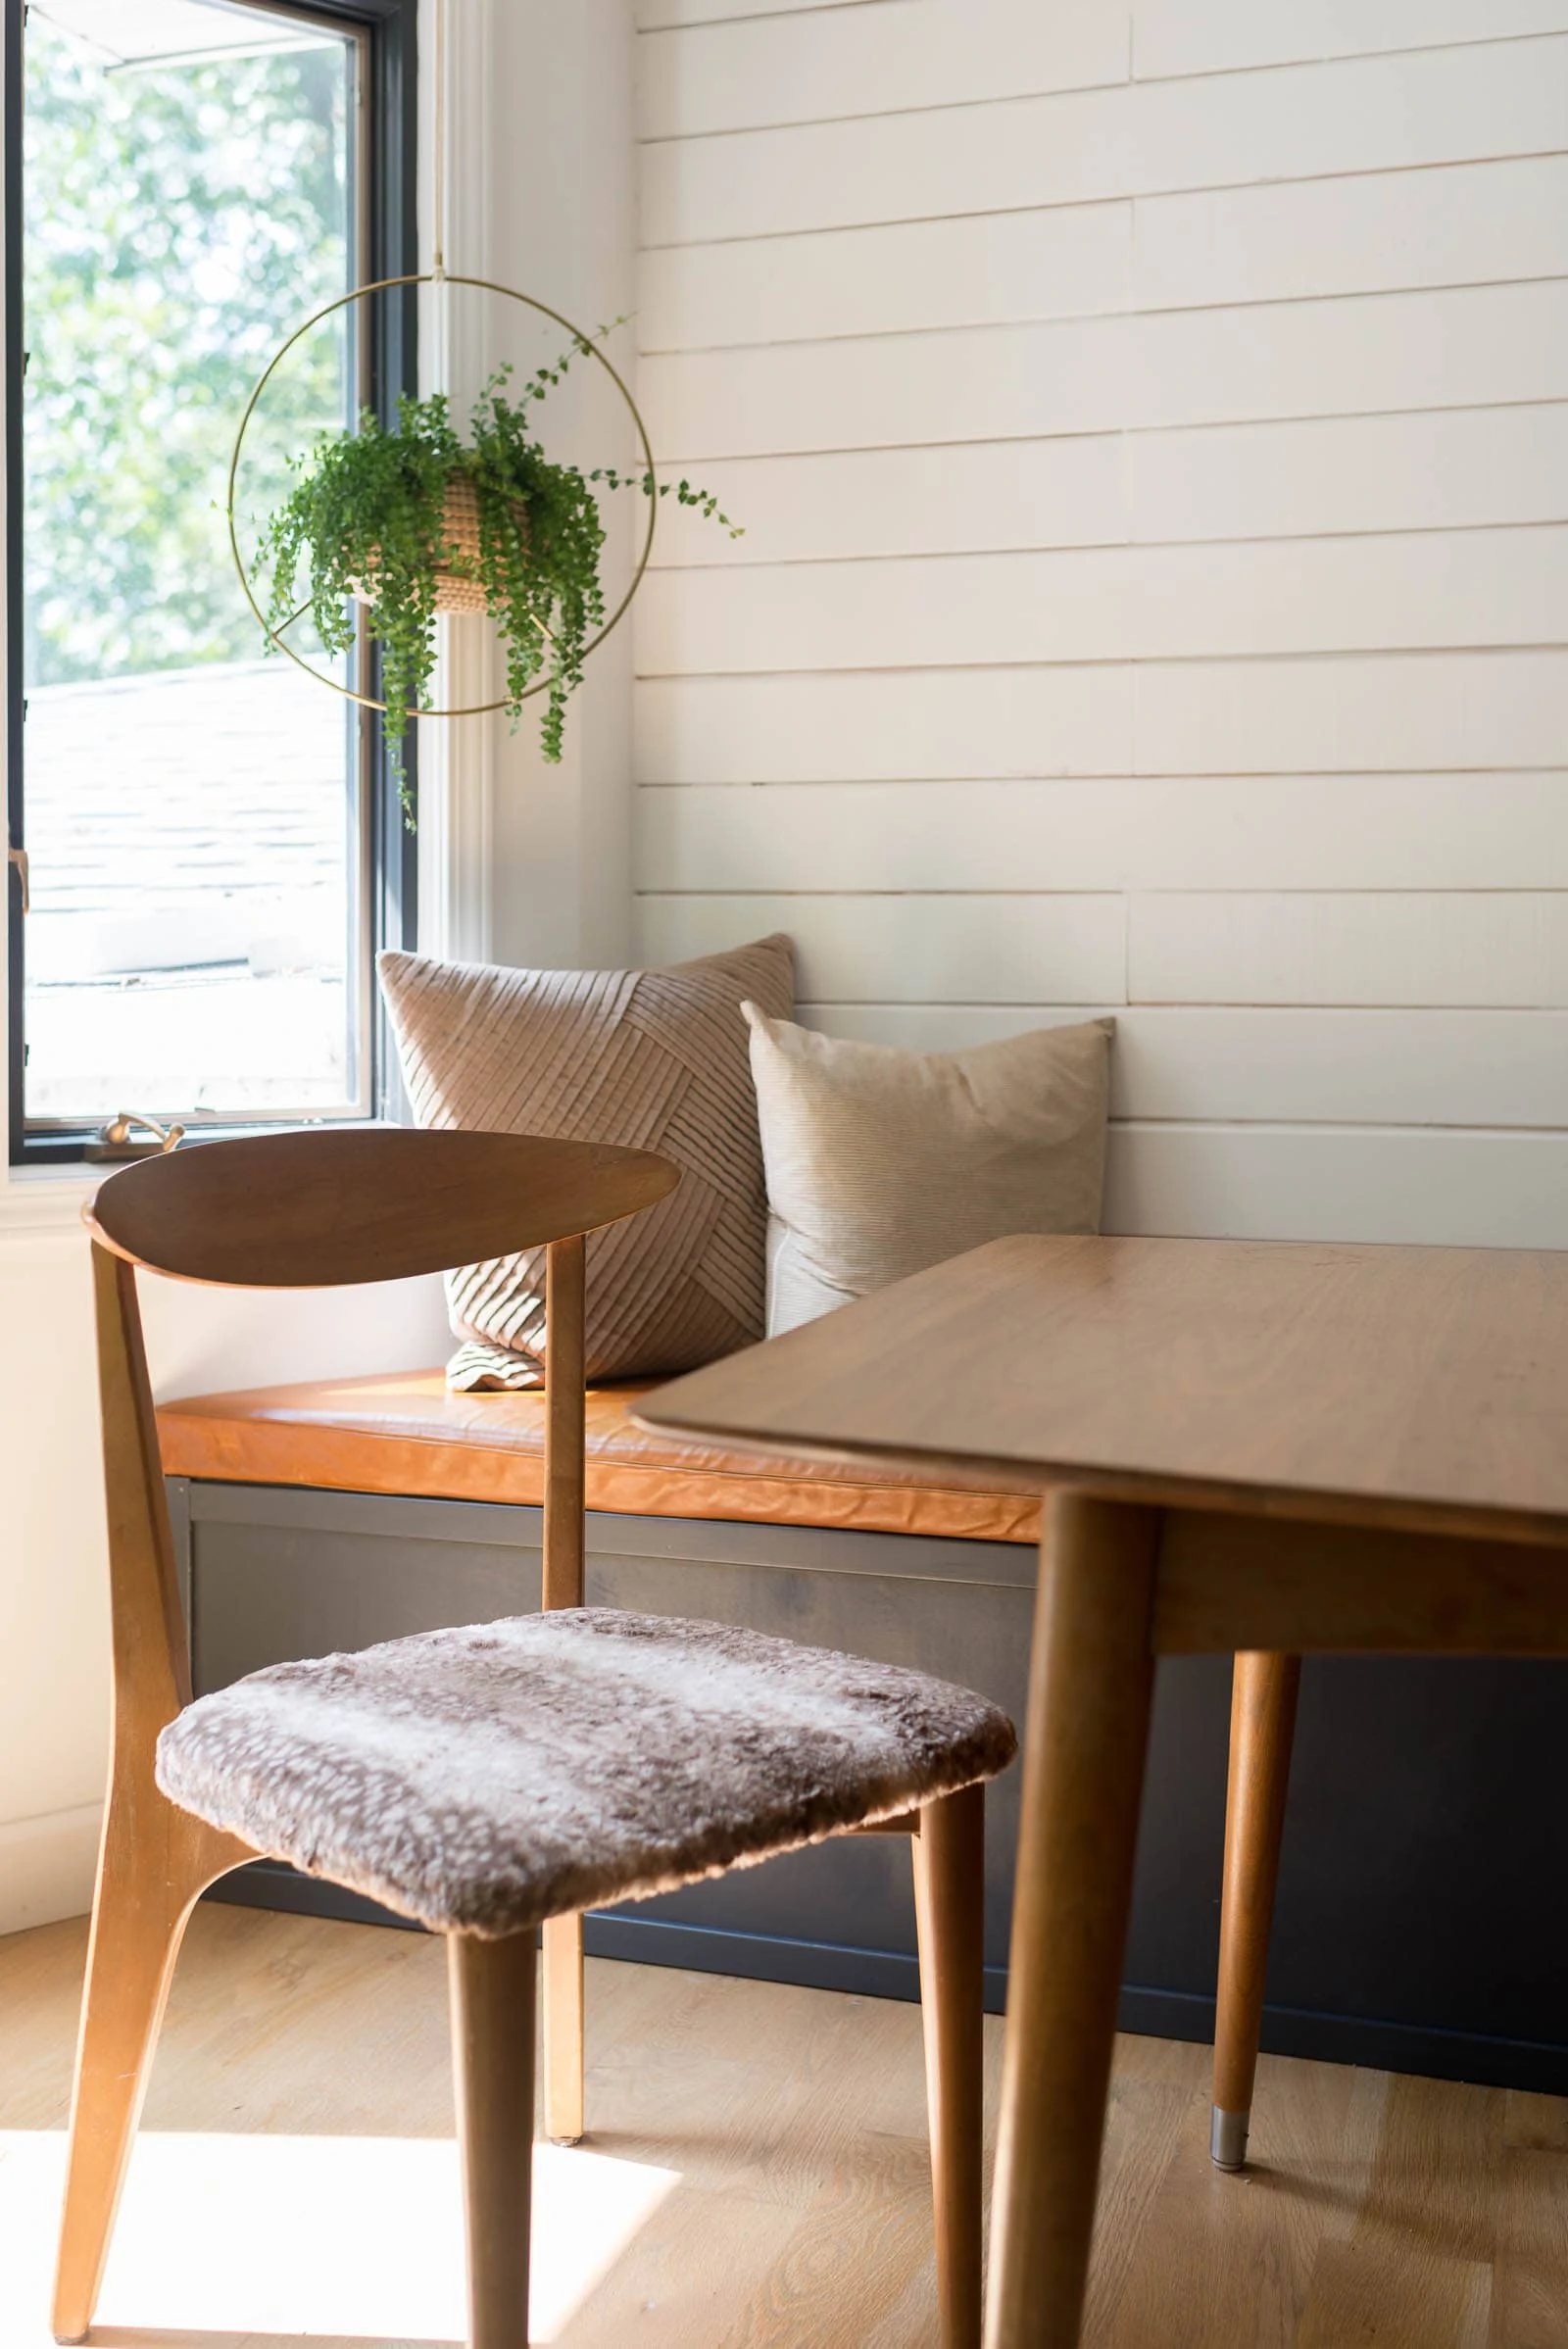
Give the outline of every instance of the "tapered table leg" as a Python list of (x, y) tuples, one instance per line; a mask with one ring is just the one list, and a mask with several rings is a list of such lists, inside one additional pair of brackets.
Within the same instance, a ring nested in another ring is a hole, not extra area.
[(1234, 1669), (1210, 2150), (1216, 2167), (1237, 2171), (1245, 2165), (1262, 2013), (1269, 1940), (1278, 1876), (1300, 1672), (1298, 1655), (1244, 1651), (1235, 1656)]
[(986, 2334), (987, 2349), (1072, 2349), (1078, 2343), (1093, 2225), (1152, 1688), (1151, 1627), (1160, 1512), (1056, 1492), (1047, 1501), (1031, 1669)]

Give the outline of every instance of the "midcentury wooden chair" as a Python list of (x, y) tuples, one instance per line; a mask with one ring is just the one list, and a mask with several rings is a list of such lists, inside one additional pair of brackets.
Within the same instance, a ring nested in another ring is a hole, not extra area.
[[(986, 1700), (925, 1676), (727, 1628), (583, 1607), (583, 1235), (658, 1202), (679, 1176), (650, 1153), (526, 1137), (378, 1129), (220, 1142), (127, 1167), (105, 1182), (91, 1207), (110, 1540), (115, 1685), (112, 1763), (78, 2049), (53, 2327), (59, 2340), (80, 2341), (90, 2324), (171, 1976), (188, 1914), (206, 1884), (265, 1853), (364, 1891), (447, 1935), (467, 2238), (471, 2349), (520, 2349), (526, 2340), (537, 1929), (545, 1929), (546, 2128), (564, 2138), (582, 2131), (582, 1909), (719, 1872), (837, 1833), (900, 1828), (913, 1835), (937, 2227), (938, 2286), (944, 2349), (977, 2349), (980, 2332), (983, 1783), (1012, 1757), (1013, 1727)], [(135, 1267), (208, 1283), (291, 1288), (396, 1278), (548, 1248), (544, 1614), (401, 1639), (357, 1655), (271, 1667), (194, 1702), (139, 1320)]]

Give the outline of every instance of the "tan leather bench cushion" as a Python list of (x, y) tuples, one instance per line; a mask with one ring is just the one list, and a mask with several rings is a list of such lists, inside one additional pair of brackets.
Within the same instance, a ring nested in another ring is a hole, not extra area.
[[(534, 1505), (543, 1498), (544, 1397), (538, 1393), (450, 1394), (439, 1368), (421, 1372), (275, 1387), (187, 1398), (162, 1405), (159, 1418), (165, 1472), (197, 1478)], [(627, 1413), (651, 1387), (647, 1384), (591, 1391), (587, 1409), (587, 1505), (595, 1510), (640, 1515), (813, 1526), (951, 1538), (1034, 1542), (1039, 1535), (1039, 1500), (860, 1464), (832, 1465), (673, 1442), (633, 1427)]]

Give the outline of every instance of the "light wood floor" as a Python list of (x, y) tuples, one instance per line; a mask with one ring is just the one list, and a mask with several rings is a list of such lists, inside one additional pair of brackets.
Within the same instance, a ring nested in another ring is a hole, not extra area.
[[(1568, 2349), (1568, 2102), (1274, 2059), (1262, 2062), (1251, 2175), (1224, 2179), (1208, 2167), (1206, 2049), (1131, 2037), (1120, 2042), (1089, 2333), (1102, 2349)], [(573, 2293), (553, 2337), (572, 2349), (925, 2349), (932, 2341), (930, 2233), (917, 2010), (891, 2003), (602, 1962), (590, 1965), (590, 2129), (600, 2170), (563, 2153), (552, 2175), (581, 2187), (587, 2233), (618, 2227), (619, 2256)], [(126, 2211), (121, 2234), (171, 2227), (124, 2324), (106, 2322), (93, 2339), (150, 2349), (264, 2349), (285, 2326), (223, 2314), (221, 2287), (289, 2269), (312, 2218), (256, 2207), (298, 2139), (326, 2161), (325, 2261), (346, 2266), (306, 2335), (336, 2349), (454, 2337), (456, 2325), (398, 2311), (407, 2332), (372, 2331), (374, 2283), (416, 2253), (451, 2123), (441, 1945), (418, 1936), (210, 1906), (198, 1912), (180, 1967), (143, 2129), (147, 2164), (183, 2146), (191, 2180), (190, 2220), (181, 2238), (169, 2186)], [(73, 1923), (0, 1940), (0, 2340), (10, 2349), (42, 2343), (49, 2244), (60, 2147), (85, 1928)], [(430, 2215), (429, 2260), (443, 2268), (419, 2307), (451, 2305), (452, 2236)], [(218, 2269), (207, 2315), (173, 2296), (185, 2257)], [(612, 2184), (663, 2197), (623, 2225)], [(988, 2024), (993, 2102), (1002, 2032)], [(548, 2228), (559, 2266), (567, 2227), (558, 2217)], [(354, 2314), (355, 2274), (364, 2274), (368, 2315)], [(407, 2160), (408, 2193), (397, 2202), (397, 2163)]]

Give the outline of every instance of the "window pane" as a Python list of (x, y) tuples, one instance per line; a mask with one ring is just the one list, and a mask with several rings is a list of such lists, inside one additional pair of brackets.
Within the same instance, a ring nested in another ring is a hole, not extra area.
[[(355, 280), (352, 43), (296, 21), (194, 0), (107, 7), (102, 0), (35, 0), (26, 25), (24, 294), (28, 361), (24, 411), (25, 806), (33, 907), (25, 927), (28, 1116), (96, 1120), (122, 1108), (264, 1116), (358, 1106), (362, 901), (357, 737), (350, 705), (265, 646), (233, 570), (223, 511), (233, 435), (253, 383), (285, 334)], [(348, 312), (307, 339), (273, 384), (241, 475), (242, 547), (288, 479), (284, 459), (348, 414), (353, 395)], [(303, 629), (298, 650), (328, 667)]]

